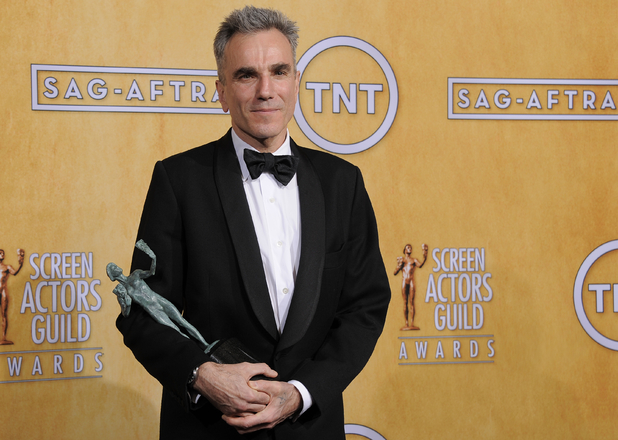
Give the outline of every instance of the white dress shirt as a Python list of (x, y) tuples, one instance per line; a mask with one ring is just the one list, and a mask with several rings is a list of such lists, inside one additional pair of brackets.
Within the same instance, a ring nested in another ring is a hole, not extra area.
[[(296, 174), (287, 185), (280, 184), (271, 173), (263, 173), (256, 179), (251, 178), (243, 157), (244, 149), (257, 150), (239, 138), (232, 128), (232, 139), (241, 169), (244, 188), (258, 241), (268, 289), (278, 331), (283, 332), (294, 291), (296, 277), (300, 261), (301, 229), (299, 195)], [(312, 397), (302, 383), (292, 380), (288, 381), (299, 390), (303, 400), (303, 407), (300, 414), (304, 413), (312, 404)], [(284, 142), (273, 155), (291, 155), (289, 132)]]
[[(297, 179), (296, 174), (285, 187), (270, 173), (263, 173), (255, 180), (251, 178), (243, 157), (244, 149), (256, 150), (243, 141), (232, 131), (233, 142), (242, 172), (243, 185), (249, 206), (259, 245), (265, 275), (278, 332), (282, 334), (293, 294), (300, 257), (300, 212)], [(283, 145), (273, 155), (291, 155), (288, 135)]]

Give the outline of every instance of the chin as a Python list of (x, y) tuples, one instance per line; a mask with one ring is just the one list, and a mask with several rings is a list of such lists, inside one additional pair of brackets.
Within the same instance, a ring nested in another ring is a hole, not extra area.
[(283, 131), (285, 131), (285, 127), (283, 128), (277, 128), (263, 127), (252, 131), (252, 136), (256, 138), (257, 139), (264, 139), (273, 138), (277, 136)]

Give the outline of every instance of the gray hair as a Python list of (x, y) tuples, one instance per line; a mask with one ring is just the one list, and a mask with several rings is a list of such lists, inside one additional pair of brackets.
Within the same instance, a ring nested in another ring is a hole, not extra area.
[(281, 12), (273, 9), (259, 8), (252, 6), (246, 6), (242, 9), (238, 9), (231, 12), (221, 24), (215, 37), (213, 45), (219, 78), (223, 83), (224, 79), (222, 72), (225, 60), (224, 57), (226, 47), (233, 35), (237, 33), (244, 34), (251, 34), (272, 29), (277, 29), (287, 38), (290, 43), (294, 60), (296, 60), (296, 50), (298, 42), (298, 29), (297, 25)]

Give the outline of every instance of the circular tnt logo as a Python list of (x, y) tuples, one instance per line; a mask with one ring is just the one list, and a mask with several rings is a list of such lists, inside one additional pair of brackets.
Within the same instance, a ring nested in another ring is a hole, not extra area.
[(299, 96), (296, 105), (294, 117), (301, 130), (313, 143), (330, 152), (342, 154), (352, 154), (366, 150), (377, 144), (386, 134), (392, 126), (397, 112), (398, 102), (398, 86), (393, 70), (384, 56), (370, 44), (355, 37), (339, 36), (320, 41), (303, 54), (298, 63), (297, 68), (301, 72)]
[(374, 430), (368, 427), (362, 425), (354, 424), (345, 424), (345, 434), (356, 435), (364, 437), (370, 440), (387, 440), (383, 436)]
[(582, 264), (576, 276), (574, 287), (574, 304), (576, 313), (581, 325), (589, 336), (602, 346), (612, 350), (618, 351), (618, 333), (615, 326), (618, 310), (618, 277), (614, 275), (618, 261), (618, 253), (610, 254), (612, 252), (618, 250), (618, 239), (601, 245), (589, 254)]

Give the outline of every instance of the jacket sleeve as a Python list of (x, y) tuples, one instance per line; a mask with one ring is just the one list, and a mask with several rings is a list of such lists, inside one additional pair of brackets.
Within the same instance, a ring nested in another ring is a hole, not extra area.
[[(157, 267), (155, 275), (145, 280), (151, 289), (170, 301), (179, 311), (183, 311), (183, 270), (185, 256), (181, 212), (171, 183), (163, 163), (158, 161), (155, 167), (143, 210), (138, 236), (149, 245), (157, 257)], [(187, 382), (194, 368), (206, 361), (207, 357), (195, 342), (181, 335), (174, 329), (157, 323), (141, 307), (134, 305), (128, 317), (119, 316), (116, 323), (118, 328), (123, 335), (125, 344), (131, 349), (137, 359), (146, 369), (155, 378), (176, 397), (185, 408), (189, 408), (189, 399), (187, 393)], [(148, 268), (150, 264), (150, 258), (140, 250), (135, 248), (131, 270)]]

